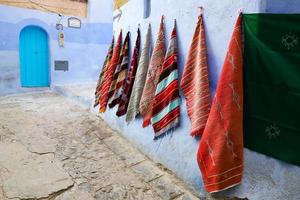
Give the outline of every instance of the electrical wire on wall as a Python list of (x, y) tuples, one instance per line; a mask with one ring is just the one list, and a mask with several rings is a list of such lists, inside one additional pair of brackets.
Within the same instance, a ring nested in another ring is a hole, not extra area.
[(54, 11), (50, 9), (49, 9), (41, 4), (41, 3), (34, 2), (33, 0), (29, 0), (29, 2), (47, 11), (53, 13), (60, 15), (60, 13)]
[(118, 13), (117, 14), (113, 16), (113, 20), (117, 19), (118, 23), (122, 15), (123, 14), (121, 9), (119, 8), (120, 9), (116, 9), (120, 12)]

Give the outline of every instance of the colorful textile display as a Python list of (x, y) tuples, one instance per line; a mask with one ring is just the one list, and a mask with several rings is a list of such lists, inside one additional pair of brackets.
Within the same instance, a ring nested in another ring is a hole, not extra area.
[(99, 100), (101, 96), (101, 88), (103, 85), (104, 80), (106, 76), (107, 70), (109, 66), (110, 61), (112, 57), (114, 45), (114, 38), (113, 36), (112, 42), (110, 46), (106, 57), (102, 67), (101, 74), (100, 72), (99, 76), (95, 92), (95, 101), (94, 106), (95, 108), (98, 104), (99, 106)]
[(209, 80), (207, 67), (206, 46), (205, 37), (205, 33), (202, 14), (198, 18), (197, 25), (189, 51), (183, 74), (181, 81), (181, 87), (184, 95), (186, 99), (186, 103), (188, 115), (191, 121), (191, 125), (190, 134), (193, 136), (203, 135), (202, 134), (205, 127), (210, 110), (211, 105), (210, 101), (210, 97)]
[(209, 193), (217, 192), (234, 186), (241, 183), (243, 171), (243, 60), (242, 33), (241, 26), (242, 18), (240, 14), (237, 20), (234, 29), (229, 45), (221, 74), (212, 106), (205, 129), (201, 138), (200, 144), (197, 156), (198, 163), (201, 169), (204, 186)]
[(168, 49), (165, 59), (163, 63), (161, 72), (159, 77), (159, 81), (156, 88), (154, 100), (153, 105), (151, 122), (153, 126), (155, 134), (155, 139), (161, 136), (165, 133), (179, 124), (180, 106), (180, 100), (178, 82), (177, 55), (178, 57), (177, 50), (176, 23), (175, 22), (171, 37), (170, 43)]
[(129, 59), (129, 47), (130, 37), (130, 33), (128, 32), (126, 36), (124, 41), (119, 59), (119, 63), (116, 69), (114, 76), (114, 81), (113, 79), (110, 89), (109, 98), (109, 107), (111, 108), (118, 104), (120, 100), (122, 92), (122, 87), (126, 79), (127, 75)]
[(118, 109), (116, 115), (120, 117), (121, 116), (125, 115), (127, 111), (128, 105), (132, 90), (138, 65), (139, 56), (140, 48), (140, 30), (138, 27), (137, 36), (137, 37), (133, 53), (132, 57), (131, 64), (128, 74), (127, 78), (122, 87), (122, 93)]
[(245, 85), (244, 90), (245, 99), (244, 110), (244, 136), (245, 146), (248, 148), (293, 164), (300, 166), (300, 147), (299, 143), (300, 139), (300, 75), (300, 29), (299, 25), (300, 19), (300, 14), (244, 14), (245, 40), (245, 66), (244, 81)]
[(110, 86), (112, 82), (114, 73), (117, 65), (118, 63), (120, 52), (122, 44), (122, 30), (121, 30), (115, 47), (113, 53), (111, 61), (109, 64), (108, 70), (102, 87), (101, 89), (101, 93), (102, 95), (100, 99), (100, 105), (99, 112), (102, 113), (106, 111), (107, 103), (108, 103), (109, 93)]
[(145, 83), (150, 59), (150, 52), (151, 32), (150, 23), (147, 32), (145, 41), (144, 46), (142, 50), (136, 74), (136, 76), (133, 87), (131, 96), (130, 97), (129, 103), (126, 116), (126, 121), (129, 122), (135, 119), (136, 116), (139, 112), (139, 106), (141, 97)]
[(150, 124), (151, 120), (152, 113), (153, 101), (155, 94), (156, 87), (159, 80), (159, 75), (161, 71), (161, 67), (164, 60), (166, 50), (165, 47), (165, 40), (164, 31), (163, 16), (161, 19), (160, 27), (157, 40), (154, 48), (153, 53), (151, 58), (146, 80), (145, 86), (143, 90), (142, 97), (141, 97), (139, 109), (141, 114), (143, 118), (143, 127), (147, 127)]

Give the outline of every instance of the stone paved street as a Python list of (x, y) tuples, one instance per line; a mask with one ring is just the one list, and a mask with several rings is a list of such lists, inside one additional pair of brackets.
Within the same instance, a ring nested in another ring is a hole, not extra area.
[(170, 171), (148, 159), (128, 142), (106, 126), (104, 122), (82, 107), (71, 102), (58, 94), (48, 91), (49, 92), (0, 97), (0, 200), (14, 199), (12, 200), (25, 199), (73, 200), (111, 199), (115, 200), (122, 199), (168, 199), (183, 200), (197, 199)]

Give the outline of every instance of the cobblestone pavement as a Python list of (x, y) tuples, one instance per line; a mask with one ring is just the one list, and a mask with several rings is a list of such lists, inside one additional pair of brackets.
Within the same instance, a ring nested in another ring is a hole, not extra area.
[(107, 127), (104, 122), (83, 108), (52, 92), (25, 94), (13, 96), (0, 97), (0, 200), (38, 199), (45, 200), (77, 200), (110, 199), (114, 200), (123, 199), (129, 199), (156, 200), (163, 199), (188, 200), (197, 199), (171, 172), (159, 164), (154, 163), (137, 150), (127, 141)]

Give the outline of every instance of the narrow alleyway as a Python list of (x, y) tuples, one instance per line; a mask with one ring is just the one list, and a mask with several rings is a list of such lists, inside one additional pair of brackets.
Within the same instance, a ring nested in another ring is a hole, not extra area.
[(196, 199), (174, 175), (162, 166), (152, 162), (125, 140), (106, 126), (103, 122), (83, 108), (69, 101), (58, 94), (48, 91), (49, 92), (0, 97), (0, 199), (42, 199), (61, 200), (124, 199), (186, 199)]

